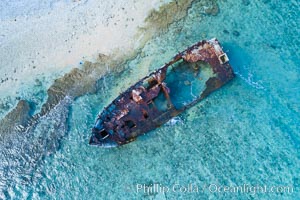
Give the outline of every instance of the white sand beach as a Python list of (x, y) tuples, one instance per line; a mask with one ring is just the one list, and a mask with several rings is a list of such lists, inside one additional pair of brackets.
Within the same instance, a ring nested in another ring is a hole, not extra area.
[(139, 27), (143, 25), (144, 20), (152, 9), (157, 9), (163, 4), (163, 0), (146, 1), (126, 0), (107, 1), (85, 0), (70, 0), (60, 1), (56, 0), (46, 1), (25, 1), (16, 0), (12, 1), (6, 1), (0, 5), (0, 25), (1, 29), (0, 40), (0, 100), (6, 104), (6, 110), (12, 109), (17, 102), (16, 98), (29, 98), (32, 94), (32, 88), (39, 78), (44, 90), (48, 88), (54, 80), (75, 67), (79, 67), (82, 62), (86, 60), (90, 61), (97, 58), (98, 54), (109, 54), (117, 49), (121, 52), (125, 53), (133, 48), (137, 45), (137, 41), (133, 39)]

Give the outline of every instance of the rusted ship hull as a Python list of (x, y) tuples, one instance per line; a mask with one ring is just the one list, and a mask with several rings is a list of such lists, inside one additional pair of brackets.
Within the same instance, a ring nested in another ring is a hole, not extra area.
[(203, 99), (212, 92), (225, 84), (233, 78), (234, 74), (227, 56), (223, 51), (217, 39), (205, 40), (199, 42), (178, 54), (168, 63), (154, 72), (139, 81), (120, 95), (108, 106), (103, 111), (98, 117), (91, 134), (90, 144), (105, 147), (113, 147), (125, 144), (135, 140), (136, 137), (156, 128), (167, 122), (172, 118)]

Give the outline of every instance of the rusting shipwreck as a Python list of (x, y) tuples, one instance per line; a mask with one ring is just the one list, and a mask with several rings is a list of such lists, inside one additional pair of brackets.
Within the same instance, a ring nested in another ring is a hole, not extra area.
[(89, 144), (105, 147), (114, 147), (128, 143), (136, 139), (136, 137), (156, 128), (160, 126), (209, 95), (210, 93), (224, 85), (235, 76), (229, 62), (227, 55), (223, 51), (217, 39), (213, 39), (200, 41), (182, 52), (177, 54), (171, 61), (139, 81), (117, 97), (110, 105), (108, 105), (98, 117), (92, 130), (92, 134)]

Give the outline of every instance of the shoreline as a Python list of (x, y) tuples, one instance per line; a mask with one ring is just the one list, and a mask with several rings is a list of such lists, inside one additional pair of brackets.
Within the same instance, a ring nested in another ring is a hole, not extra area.
[[(15, 104), (21, 101), (25, 101), (29, 104), (33, 105), (31, 111), (31, 115), (26, 117), (23, 121), (18, 120), (21, 116), (15, 120), (11, 120), (9, 116), (22, 115), (23, 106), (12, 106), (8, 112), (4, 115), (0, 121), (4, 125), (8, 121), (14, 124), (18, 131), (24, 131), (29, 127), (37, 123), (39, 118), (45, 115), (61, 101), (66, 97), (74, 99), (88, 93), (92, 93), (95, 92), (95, 85), (98, 80), (107, 73), (115, 70), (119, 71), (123, 69), (123, 65), (129, 60), (135, 57), (141, 48), (153, 37), (161, 32), (166, 30), (170, 24), (182, 18), (186, 15), (186, 11), (193, 1), (194, 0), (183, 0), (176, 3), (174, 2), (166, 3), (157, 10), (153, 9), (149, 11), (149, 15), (143, 19), (142, 25), (136, 27), (135, 33), (131, 35), (131, 41), (124, 40), (123, 43), (118, 43), (119, 47), (113, 47), (112, 45), (110, 52), (106, 52), (107, 55), (99, 53), (91, 58), (92, 62), (87, 60), (81, 61), (78, 67), (69, 68), (66, 72), (54, 78), (52, 74), (49, 75), (50, 79), (48, 84), (42, 83), (39, 79), (35, 79), (35, 87), (39, 89), (38, 94), (43, 93), (44, 98), (39, 102), (35, 102), (31, 99), (34, 97), (34, 91), (27, 92), (28, 97), (16, 97)], [(174, 17), (169, 17), (162, 25), (158, 26), (161, 22), (161, 16), (170, 15), (174, 14)], [(28, 90), (32, 89), (31, 85), (27, 83)], [(127, 50), (122, 52), (121, 47)]]
[[(0, 68), (0, 106), (2, 110), (0, 114), (0, 118), (2, 118), (17, 105), (18, 100), (22, 99), (29, 100), (40, 92), (45, 91), (52, 85), (55, 80), (70, 72), (74, 68), (82, 68), (84, 62), (87, 61), (95, 62), (99, 54), (111, 55), (120, 48), (120, 52), (124, 51), (129, 51), (136, 46), (139, 46), (134, 38), (140, 27), (144, 25), (144, 21), (151, 10), (159, 8), (165, 1), (157, 0), (150, 2), (140, 2), (119, 0), (118, 2), (101, 4), (97, 1), (93, 1), (60, 3), (54, 1), (49, 8), (45, 9), (46, 13), (40, 13), (36, 16), (31, 14), (27, 15), (25, 14), (18, 16), (8, 18), (1, 21), (1, 26), (4, 27), (1, 35), (0, 42), (1, 67)], [(36, 104), (41, 104), (45, 100), (34, 100)], [(84, 14), (84, 18), (80, 17)]]

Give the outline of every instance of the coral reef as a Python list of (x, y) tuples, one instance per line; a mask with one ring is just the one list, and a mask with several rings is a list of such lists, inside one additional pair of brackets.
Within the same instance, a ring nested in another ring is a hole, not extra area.
[[(31, 116), (31, 112), (33, 111), (33, 107), (30, 104), (30, 103), (24, 100), (20, 100), (15, 108), (4, 117), (0, 122), (0, 133), (8, 133), (12, 131), (13, 131), (16, 126), (26, 126)], [(0, 138), (1, 137), (4, 135), (0, 134)]]

